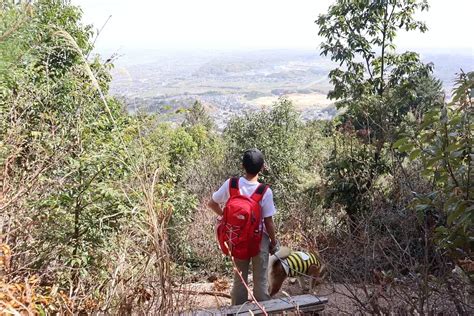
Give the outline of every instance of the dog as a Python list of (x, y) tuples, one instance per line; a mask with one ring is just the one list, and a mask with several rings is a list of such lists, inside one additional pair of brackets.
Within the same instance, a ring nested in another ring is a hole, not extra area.
[(321, 283), (323, 279), (325, 271), (325, 266), (320, 259), (319, 254), (309, 253), (298, 251), (293, 251), (286, 247), (281, 247), (276, 253), (269, 258), (268, 278), (269, 282), (269, 294), (272, 296), (278, 293), (283, 283), (287, 277), (296, 277), (303, 293), (307, 291), (305, 284), (305, 278), (309, 278), (309, 290), (311, 290), (317, 285)]

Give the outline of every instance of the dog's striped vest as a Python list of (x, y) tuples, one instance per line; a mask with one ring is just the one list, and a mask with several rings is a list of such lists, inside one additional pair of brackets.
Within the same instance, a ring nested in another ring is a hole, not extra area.
[(307, 269), (308, 271), (309, 266), (313, 264), (319, 266), (320, 262), (317, 260), (316, 256), (311, 253), (296, 252), (292, 252), (289, 257), (286, 257), (289, 268), (289, 276), (292, 277), (298, 276), (298, 273), (307, 274)]

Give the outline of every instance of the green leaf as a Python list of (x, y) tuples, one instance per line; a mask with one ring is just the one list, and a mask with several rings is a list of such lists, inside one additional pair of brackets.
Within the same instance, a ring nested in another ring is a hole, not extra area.
[(425, 113), (424, 117), (424, 121), (434, 122), (438, 118), (439, 112), (433, 110), (426, 113)]
[(440, 226), (436, 228), (435, 231), (440, 234), (443, 234), (444, 235), (448, 233), (448, 229), (447, 228), (443, 226)]
[(413, 150), (409, 156), (410, 160), (414, 160), (420, 156), (422, 152), (420, 149), (417, 149)]
[(450, 153), (450, 157), (454, 158), (458, 158), (463, 156), (464, 154), (464, 150), (460, 150), (458, 151), (454, 151)]
[(455, 143), (451, 143), (446, 149), (447, 152), (451, 152), (456, 150), (464, 146), (463, 145), (462, 143), (453, 142)]
[(424, 168), (426, 169), (422, 170), (421, 174), (423, 177), (427, 177), (428, 178), (433, 176), (433, 170), (430, 168)]
[(428, 204), (417, 204), (415, 207), (416, 210), (419, 211), (424, 211), (428, 209), (432, 208), (432, 205)]
[(401, 152), (409, 152), (414, 148), (414, 144), (412, 143), (406, 143), (402, 145), (397, 149)]
[(398, 148), (402, 145), (406, 144), (409, 140), (407, 137), (404, 137), (399, 139), (393, 144), (393, 148)]
[(463, 213), (466, 209), (466, 204), (461, 202), (458, 202), (453, 211), (449, 214), (448, 213), (447, 222), (448, 225), (452, 225), (456, 219), (458, 219)]
[(436, 157), (429, 159), (426, 161), (425, 166), (427, 168), (433, 167), (436, 163), (443, 159), (443, 157), (441, 156), (436, 156)]

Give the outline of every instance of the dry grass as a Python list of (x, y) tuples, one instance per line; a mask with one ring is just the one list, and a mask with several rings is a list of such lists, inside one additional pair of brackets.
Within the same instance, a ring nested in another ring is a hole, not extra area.
[(7, 315), (25, 315), (50, 314), (57, 313), (63, 315), (73, 315), (73, 303), (69, 296), (62, 291), (59, 291), (57, 286), (50, 287), (40, 285), (40, 279), (35, 275), (23, 279), (19, 278), (15, 280), (9, 280), (8, 277), (10, 263), (11, 253), (10, 247), (5, 244), (0, 244), (0, 313)]

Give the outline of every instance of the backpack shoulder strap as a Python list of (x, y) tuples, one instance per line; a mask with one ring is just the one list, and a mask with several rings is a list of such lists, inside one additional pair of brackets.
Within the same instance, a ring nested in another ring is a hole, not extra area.
[(240, 195), (239, 184), (239, 178), (235, 177), (231, 178), (230, 177), (229, 184), (229, 190), (230, 196), (233, 196)]
[(261, 183), (257, 188), (253, 194), (252, 193), (251, 199), (252, 199), (256, 202), (260, 202), (262, 199), (265, 193), (269, 186), (265, 184)]

